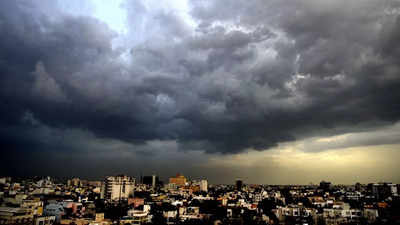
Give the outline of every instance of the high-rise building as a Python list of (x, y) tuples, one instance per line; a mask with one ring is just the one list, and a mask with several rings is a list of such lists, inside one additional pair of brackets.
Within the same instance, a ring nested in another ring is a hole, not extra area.
[(332, 185), (331, 182), (323, 181), (321, 181), (320, 184), (319, 188), (325, 190), (323, 191), (328, 191), (332, 189)]
[(135, 180), (134, 178), (123, 175), (119, 175), (117, 176), (109, 176), (105, 178), (102, 188), (101, 194), (101, 198), (105, 199), (109, 201), (116, 201), (125, 200), (129, 198), (131, 196), (133, 196), (134, 190)]
[(201, 180), (200, 183), (200, 191), (204, 192), (208, 192), (208, 184), (207, 180)]
[(389, 197), (393, 195), (397, 195), (397, 185), (390, 183), (372, 183), (374, 184), (369, 184), (370, 190), (375, 198), (379, 200), (382, 200)]
[(157, 184), (159, 184), (159, 180), (158, 176), (154, 175), (150, 176), (143, 176), (142, 181), (143, 184), (148, 185), (152, 187), (156, 187)]
[(186, 184), (186, 180), (187, 182), (186, 178), (182, 175), (178, 173), (175, 177), (173, 177), (169, 178), (169, 183), (172, 184), (176, 184), (178, 186), (185, 186)]
[(241, 179), (237, 179), (236, 182), (236, 190), (241, 191), (243, 187), (243, 181)]
[(355, 185), (355, 190), (357, 191), (361, 191), (362, 187), (362, 186), (358, 181)]

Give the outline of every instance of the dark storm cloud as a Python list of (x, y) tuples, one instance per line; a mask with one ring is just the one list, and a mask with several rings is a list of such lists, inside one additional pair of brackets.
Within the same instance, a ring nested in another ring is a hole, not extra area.
[(400, 16), (388, 11), (399, 6), (370, 0), (351, 1), (232, 1), (193, 1), (191, 15), (199, 25), (193, 28), (176, 12), (163, 9), (154, 10), (139, 1), (127, 1), (123, 7), (128, 10), (129, 31), (120, 44), (112, 42), (121, 37), (104, 23), (89, 16), (77, 16), (66, 13), (51, 1), (38, 4), (27, 1), (0, 1), (0, 8), (0, 102), (3, 154), (9, 149), (42, 149), (57, 148), (61, 151), (80, 148), (70, 146), (63, 142), (42, 143), (42, 137), (25, 131), (25, 125), (21, 125), (21, 119), (29, 112), (49, 129), (84, 130), (98, 137), (143, 146), (135, 150), (144, 153), (148, 148), (142, 147), (150, 141), (158, 140), (167, 141), (176, 140), (181, 150), (200, 150), (208, 152), (236, 153), (249, 148), (263, 150), (284, 142), (316, 135), (329, 135), (364, 130), (399, 120), (400, 74)]

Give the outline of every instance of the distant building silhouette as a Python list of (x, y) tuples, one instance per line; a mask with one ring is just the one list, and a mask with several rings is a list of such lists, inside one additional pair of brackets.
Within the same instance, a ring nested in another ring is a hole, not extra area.
[(236, 186), (236, 190), (241, 191), (243, 187), (243, 181), (240, 179), (236, 179), (236, 184), (235, 182)]
[(151, 175), (153, 176), (143, 176), (142, 180), (142, 184), (144, 184), (152, 187), (156, 187), (159, 183), (159, 177), (155, 175)]
[(319, 188), (325, 190), (323, 191), (327, 191), (331, 190), (332, 186), (331, 182), (323, 181), (321, 181), (320, 184)]

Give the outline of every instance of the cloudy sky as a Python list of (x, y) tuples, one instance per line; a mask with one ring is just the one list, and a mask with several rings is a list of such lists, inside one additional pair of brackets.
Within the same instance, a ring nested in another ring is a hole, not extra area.
[(140, 174), (158, 174), (164, 179), (179, 172), (191, 178), (207, 178), (212, 183), (233, 183), (236, 178), (242, 178), (247, 183), (287, 184), (306, 184), (324, 179), (337, 183), (346, 183), (383, 181), (400, 182), (400, 37), (400, 0), (257, 0), (247, 1), (225, 0), (122, 0), (116, 1), (86, 0), (3, 0), (0, 4), (0, 175), (24, 176), (41, 175), (75, 176), (94, 178), (120, 173), (136, 176)]

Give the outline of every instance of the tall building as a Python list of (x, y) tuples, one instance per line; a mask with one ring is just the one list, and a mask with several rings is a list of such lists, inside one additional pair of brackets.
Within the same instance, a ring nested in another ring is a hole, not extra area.
[(187, 182), (186, 178), (182, 175), (178, 173), (175, 177), (173, 177), (169, 178), (169, 183), (172, 184), (176, 184), (178, 186), (185, 186), (186, 184), (186, 180)]
[(319, 188), (325, 190), (323, 191), (328, 191), (332, 189), (332, 185), (331, 182), (323, 181), (321, 181), (320, 184)]
[(355, 185), (355, 190), (357, 191), (361, 191), (362, 187), (362, 186), (358, 181)]
[(117, 176), (109, 176), (105, 178), (102, 188), (101, 194), (101, 198), (105, 199), (109, 201), (116, 201), (125, 200), (129, 198), (131, 196), (133, 196), (135, 183), (135, 179), (134, 178), (123, 175), (119, 175)]
[(236, 182), (236, 189), (239, 191), (241, 191), (243, 187), (243, 181), (241, 179), (237, 179)]
[(372, 183), (374, 184), (369, 184), (370, 190), (375, 198), (379, 200), (382, 200), (389, 197), (393, 195), (397, 195), (397, 185), (390, 183)]
[(142, 182), (143, 184), (148, 185), (152, 187), (156, 187), (157, 184), (159, 184), (159, 180), (158, 176), (154, 175), (150, 176), (145, 176), (141, 179), (143, 179)]
[(200, 191), (204, 192), (208, 192), (208, 184), (207, 180), (201, 180), (200, 183)]

